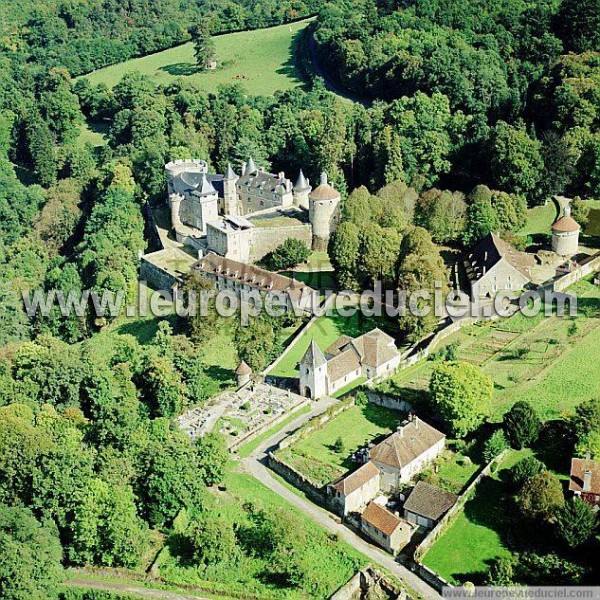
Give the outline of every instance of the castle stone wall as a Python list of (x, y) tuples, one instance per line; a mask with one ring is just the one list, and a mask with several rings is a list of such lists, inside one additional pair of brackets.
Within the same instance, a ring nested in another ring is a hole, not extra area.
[(270, 252), (274, 250), (289, 238), (297, 239), (303, 242), (310, 248), (312, 241), (312, 231), (309, 223), (282, 227), (255, 227), (252, 231), (250, 258), (250, 262), (256, 262)]

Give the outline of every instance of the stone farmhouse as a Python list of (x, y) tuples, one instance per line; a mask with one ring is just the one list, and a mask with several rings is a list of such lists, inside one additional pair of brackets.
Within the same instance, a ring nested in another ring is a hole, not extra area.
[(217, 290), (223, 290), (227, 289), (235, 291), (237, 295), (243, 299), (243, 293), (257, 290), (266, 296), (277, 296), (281, 302), (285, 301), (289, 310), (297, 307), (305, 312), (311, 312), (314, 301), (318, 307), (318, 294), (311, 287), (300, 281), (251, 265), (228, 259), (211, 252), (204, 256), (192, 267), (192, 271), (196, 271), (209, 278), (214, 284)]
[(394, 433), (369, 450), (369, 458), (381, 472), (381, 489), (388, 492), (395, 490), (401, 485), (409, 482), (439, 455), (444, 449), (446, 436), (414, 414), (409, 419), (403, 422)]
[(390, 553), (395, 554), (410, 541), (414, 528), (405, 520), (401, 519), (385, 508), (374, 502), (370, 502), (361, 516), (361, 531)]
[(225, 174), (210, 173), (207, 161), (192, 159), (172, 161), (165, 166), (171, 224), (177, 241), (203, 253), (211, 251), (240, 262), (256, 262), (289, 238), (299, 239), (315, 250), (325, 250), (331, 233), (337, 228), (340, 218), (340, 193), (329, 183), (325, 172), (321, 176), (321, 183), (313, 190), (301, 170), (295, 184), (282, 173), (273, 174), (257, 166), (251, 158), (242, 164), (240, 175), (229, 165)]
[(585, 502), (593, 506), (600, 506), (600, 461), (592, 460), (589, 458), (579, 459), (581, 458), (572, 458), (571, 465), (569, 483), (569, 490)]
[(532, 255), (518, 251), (494, 233), (490, 233), (478, 243), (470, 253), (465, 256), (464, 264), (470, 284), (472, 299), (493, 298), (499, 291), (521, 291), (532, 281), (531, 269), (535, 266), (535, 259)]
[(420, 481), (415, 486), (405, 503), (403, 509), (404, 519), (412, 524), (430, 529), (432, 529), (446, 513), (458, 500), (458, 496), (450, 492), (424, 482)]
[(299, 365), (300, 395), (316, 399), (330, 395), (361, 377), (365, 377), (368, 380), (386, 375), (391, 375), (400, 363), (400, 354), (392, 337), (377, 328), (357, 338), (342, 336), (323, 353), (314, 340), (310, 344)]
[(356, 471), (330, 484), (327, 489), (333, 505), (344, 516), (352, 512), (359, 512), (382, 491), (388, 493), (396, 491), (401, 484), (408, 483), (440, 454), (445, 446), (445, 435), (415, 415), (412, 415), (399, 426), (397, 431), (369, 450), (367, 461)]
[(358, 512), (380, 493), (380, 471), (372, 462), (368, 462), (346, 477), (341, 479), (330, 486), (330, 492), (334, 506), (344, 517), (352, 512)]

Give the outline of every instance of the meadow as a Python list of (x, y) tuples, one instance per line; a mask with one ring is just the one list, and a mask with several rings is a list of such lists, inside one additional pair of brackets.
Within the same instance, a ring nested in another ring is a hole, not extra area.
[[(393, 432), (405, 415), (394, 410), (368, 403), (364, 406), (353, 406), (332, 419), (323, 426), (289, 447), (278, 451), (278, 456), (293, 466), (308, 477), (318, 485), (324, 485), (337, 478), (356, 466), (349, 458), (354, 452), (376, 438)], [(343, 449), (336, 451), (335, 444), (340, 436), (343, 440)]]
[(153, 54), (100, 69), (84, 76), (93, 84), (103, 83), (109, 87), (116, 85), (125, 73), (139, 71), (158, 84), (167, 84), (180, 77), (194, 81), (207, 93), (215, 92), (219, 85), (240, 83), (246, 92), (255, 95), (269, 95), (303, 85), (303, 80), (294, 60), (295, 46), (301, 33), (311, 20), (310, 19), (265, 29), (226, 34), (215, 37), (217, 68), (212, 71), (200, 71), (196, 65), (191, 42)]

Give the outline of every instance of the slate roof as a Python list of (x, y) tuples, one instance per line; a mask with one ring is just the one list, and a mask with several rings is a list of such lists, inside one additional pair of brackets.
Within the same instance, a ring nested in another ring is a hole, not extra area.
[(230, 163), (228, 163), (227, 170), (226, 169), (225, 179), (230, 180), (237, 179), (238, 177), (237, 175), (233, 169)]
[(203, 273), (220, 276), (230, 280), (234, 280), (265, 291), (284, 291), (289, 292), (293, 290), (301, 291), (305, 289), (311, 294), (314, 290), (302, 282), (261, 268), (232, 260), (213, 253), (208, 253), (197, 262), (193, 268)]
[(368, 482), (379, 475), (379, 469), (370, 461), (363, 465), (358, 469), (346, 477), (338, 481), (331, 486), (335, 489), (340, 492), (345, 496), (347, 496), (360, 488)]
[(399, 430), (389, 436), (370, 450), (370, 459), (394, 468), (400, 469), (409, 464), (445, 437), (445, 435), (416, 416), (399, 427)]
[(218, 194), (216, 190), (209, 179), (207, 177), (206, 173), (202, 173), (200, 182), (198, 186), (192, 193), (198, 195), (202, 196)]
[(374, 502), (370, 502), (362, 514), (362, 520), (369, 524), (386, 535), (391, 536), (397, 528), (401, 525), (402, 521), (392, 513)]
[(488, 272), (499, 262), (504, 259), (529, 280), (531, 280), (531, 269), (535, 264), (535, 258), (531, 255), (517, 250), (494, 233), (490, 233), (479, 242), (468, 256), (466, 260), (470, 280), (479, 279)]
[(237, 187), (256, 189), (271, 193), (278, 192), (284, 193), (286, 190), (286, 179), (273, 174), (262, 171), (247, 173), (239, 178), (236, 184)]
[(327, 362), (324, 355), (317, 344), (313, 339), (310, 344), (301, 360), (301, 364), (309, 364), (315, 367), (321, 366)]
[(311, 188), (308, 181), (305, 177), (302, 170), (300, 170), (298, 178), (293, 188), (297, 191), (303, 191)]
[(416, 485), (404, 505), (404, 510), (435, 521), (439, 520), (455, 503), (458, 499), (458, 496), (440, 488), (421, 481), (416, 484)]
[[(595, 494), (600, 494), (600, 461), (588, 459), (573, 458), (571, 462), (570, 478), (569, 483), (569, 490), (575, 492), (581, 492)], [(584, 492), (583, 488), (584, 474), (588, 470), (592, 472), (591, 484), (591, 489)]]

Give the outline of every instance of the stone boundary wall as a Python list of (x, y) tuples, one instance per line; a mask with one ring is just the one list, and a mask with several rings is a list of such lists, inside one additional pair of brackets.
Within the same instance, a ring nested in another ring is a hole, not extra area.
[(302, 224), (279, 227), (265, 227), (255, 226), (252, 231), (252, 236), (250, 246), (250, 262), (256, 262), (285, 242), (289, 237), (304, 242), (310, 249), (312, 242), (312, 229), (310, 224)]
[[(380, 571), (371, 565), (369, 565), (359, 571), (330, 597), (330, 600), (353, 600), (365, 597), (372, 591), (374, 597), (392, 597), (405, 600), (410, 598), (404, 588), (393, 583)], [(377, 588), (380, 588), (383, 594), (379, 596)]]
[(354, 397), (350, 397), (339, 403), (331, 407), (323, 413), (314, 417), (292, 434), (280, 442), (278, 449), (283, 449), (292, 445), (302, 438), (306, 437), (322, 427), (329, 421), (354, 406)]
[(364, 390), (370, 402), (376, 405), (386, 408), (403, 412), (410, 412), (414, 410), (413, 406), (408, 402), (399, 398), (395, 398), (387, 395), (375, 390)]
[(139, 279), (142, 281), (146, 281), (153, 289), (160, 290), (171, 290), (175, 284), (180, 283), (179, 279), (146, 258), (146, 256), (140, 256), (140, 264)]
[(600, 271), (600, 251), (588, 262), (578, 267), (573, 271), (555, 280), (552, 285), (553, 291), (559, 292), (563, 291), (575, 283), (589, 275), (593, 274)]
[(259, 427), (249, 432), (242, 437), (236, 438), (232, 444), (227, 448), (232, 452), (236, 451), (241, 446), (251, 441), (278, 424), (286, 420), (293, 413), (310, 404), (310, 400), (305, 398), (294, 405), (287, 411), (279, 415), (264, 423)]
[(456, 502), (444, 516), (415, 549), (414, 556), (415, 561), (419, 562), (422, 557), (445, 530), (450, 523), (463, 507), (470, 497), (471, 492), (476, 488), (483, 478), (489, 476), (494, 465), (499, 463), (507, 452), (505, 450), (483, 467), (477, 475), (465, 489)]
[(268, 459), (268, 467), (296, 488), (303, 492), (313, 501), (317, 504), (326, 508), (330, 509), (327, 495), (315, 483), (274, 454), (269, 452)]

